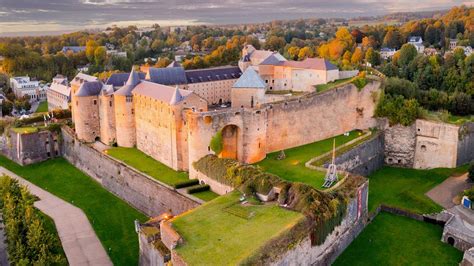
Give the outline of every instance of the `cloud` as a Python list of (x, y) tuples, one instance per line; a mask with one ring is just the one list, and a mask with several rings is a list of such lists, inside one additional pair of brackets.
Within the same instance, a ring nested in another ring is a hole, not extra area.
[[(447, 9), (452, 6), (464, 4), (473, 5), (474, 1), (452, 0), (384, 0), (380, 1), (370, 0), (333, 0), (329, 1), (317, 0), (206, 0), (34, 0), (0, 0), (2, 4), (0, 8), (0, 34), (10, 30), (11, 26), (4, 23), (14, 23), (16, 31), (47, 31), (51, 29), (76, 29), (92, 27), (113, 23), (141, 23), (145, 21), (173, 24), (177, 21), (192, 21), (192, 23), (226, 24), (233, 23), (248, 23), (270, 21), (276, 19), (314, 18), (368, 16), (378, 15), (392, 12), (407, 11), (417, 11)], [(35, 21), (34, 25), (30, 21)]]

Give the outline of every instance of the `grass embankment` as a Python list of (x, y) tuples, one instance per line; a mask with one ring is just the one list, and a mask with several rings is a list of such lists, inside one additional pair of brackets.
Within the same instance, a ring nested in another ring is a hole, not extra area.
[(38, 107), (36, 111), (34, 112), (37, 113), (48, 112), (48, 105), (47, 101), (42, 101), (44, 102), (40, 102)]
[(176, 171), (161, 163), (137, 149), (135, 148), (114, 147), (106, 151), (107, 154), (131, 166), (139, 171), (144, 173), (168, 185), (173, 186), (179, 183), (184, 182), (189, 180), (188, 174), (186, 172), (182, 172)]
[(177, 247), (176, 252), (190, 265), (236, 265), (253, 254), (268, 241), (293, 227), (297, 223), (305, 217), (301, 214), (281, 208), (275, 205), (265, 205), (243, 206), (239, 203), (240, 193), (232, 192), (203, 205), (172, 220), (173, 227), (184, 238), (184, 244)]
[(467, 122), (474, 122), (474, 115), (459, 116), (453, 115), (446, 111), (429, 111), (425, 110), (422, 114), (422, 118), (428, 120), (438, 122), (442, 122), (451, 124), (456, 125), (461, 125)]
[[(308, 184), (320, 190), (324, 182), (325, 173), (323, 172), (310, 169), (305, 166), (306, 162), (313, 158), (321, 155), (332, 150), (333, 146), (333, 138), (328, 139), (316, 142), (290, 149), (285, 150), (286, 159), (280, 160), (276, 160), (280, 152), (276, 152), (268, 154), (265, 160), (262, 161), (256, 164), (261, 166), (265, 171), (276, 175), (283, 179), (294, 182), (300, 182)], [(336, 141), (336, 147), (352, 140), (360, 136), (361, 131), (352, 131), (348, 136), (340, 135), (335, 137)]]
[(351, 82), (353, 78), (348, 78), (344, 79), (340, 79), (326, 84), (320, 84), (315, 86), (316, 91), (319, 92), (323, 92), (327, 90), (331, 89), (335, 87), (347, 84)]
[(442, 207), (437, 204), (424, 194), (444, 181), (448, 177), (455, 174), (459, 174), (467, 171), (467, 166), (460, 167), (454, 169), (440, 168), (428, 170), (422, 170), (398, 168), (388, 167), (386, 166), (369, 176), (369, 211), (373, 211), (381, 204), (400, 208), (421, 214), (433, 213), (441, 211)]
[(205, 201), (209, 201), (214, 199), (218, 197), (219, 197), (219, 195), (215, 193), (210, 190), (205, 191), (198, 192), (191, 194), (191, 195), (196, 197), (200, 199)]
[(440, 226), (411, 219), (383, 212), (381, 212), (364, 230), (337, 259), (333, 265), (337, 266), (342, 265), (456, 265), (461, 261), (463, 254), (453, 247), (440, 241), (443, 229)]
[(37, 127), (19, 127), (17, 128), (12, 128), (12, 129), (15, 133), (26, 134), (35, 133), (39, 131), (39, 128)]
[(104, 247), (115, 265), (138, 265), (138, 239), (134, 229), (134, 220), (137, 219), (143, 222), (147, 217), (103, 188), (102, 186), (61, 158), (48, 160), (44, 162), (23, 167), (9, 160), (3, 156), (0, 156), (0, 165), (28, 180), (38, 186), (67, 201), (83, 210)]

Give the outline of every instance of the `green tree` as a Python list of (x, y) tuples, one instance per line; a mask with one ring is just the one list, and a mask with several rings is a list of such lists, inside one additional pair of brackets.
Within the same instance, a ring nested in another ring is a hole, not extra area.
[(372, 48), (369, 48), (366, 53), (366, 57), (365, 59), (373, 66), (379, 65), (381, 61), (381, 58), (379, 53)]
[(383, 40), (383, 46), (386, 47), (398, 49), (400, 47), (402, 38), (400, 32), (396, 29), (391, 28), (391, 29), (388, 30)]
[(417, 55), (417, 51), (415, 47), (413, 45), (409, 44), (405, 44), (401, 47), (399, 57), (397, 62), (400, 67), (406, 67)]

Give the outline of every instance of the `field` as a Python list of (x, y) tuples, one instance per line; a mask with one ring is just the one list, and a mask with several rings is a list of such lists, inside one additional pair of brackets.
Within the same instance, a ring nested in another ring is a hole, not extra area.
[(36, 113), (47, 112), (48, 112), (48, 105), (47, 101), (42, 101), (44, 102), (40, 102), (38, 107), (36, 111)]
[(239, 202), (240, 193), (232, 192), (205, 204), (172, 220), (173, 226), (184, 239), (184, 244), (177, 247), (176, 251), (190, 265), (236, 265), (254, 252), (272, 238), (287, 230), (305, 217), (301, 214), (284, 209), (274, 205), (241, 206)]
[(403, 217), (387, 213), (381, 212), (364, 230), (337, 259), (333, 265), (337, 266), (344, 265), (458, 265), (462, 258), (463, 254), (453, 247), (440, 241), (442, 233), (442, 227), (436, 225), (418, 221)]
[(187, 181), (189, 180), (187, 172), (180, 172), (176, 171), (161, 163), (151, 157), (147, 155), (135, 148), (114, 147), (106, 151), (107, 154), (117, 159), (150, 176), (168, 185), (173, 186), (181, 182)]
[(442, 210), (442, 207), (437, 204), (424, 194), (428, 191), (445, 180), (445, 179), (454, 174), (458, 174), (467, 171), (466, 167), (462, 167), (454, 169), (448, 169), (442, 168), (427, 170), (422, 170), (398, 168), (388, 167), (386, 166), (369, 176), (369, 211), (373, 211), (381, 204), (397, 207), (422, 214), (437, 212)]
[(42, 188), (82, 209), (87, 216), (92, 226), (108, 254), (115, 265), (138, 265), (138, 239), (134, 229), (134, 220), (146, 221), (147, 217), (103, 188), (102, 186), (61, 158), (48, 160), (44, 162), (23, 167), (0, 155), (0, 165), (6, 168)]
[[(332, 150), (333, 144), (333, 137), (322, 141), (312, 143), (294, 148), (285, 150), (286, 158), (282, 160), (278, 160), (276, 159), (280, 152), (269, 153), (265, 159), (257, 164), (263, 168), (267, 172), (277, 175), (283, 179), (294, 182), (300, 182), (308, 184), (318, 189), (320, 189), (324, 181), (325, 173), (307, 168), (304, 164), (311, 159)], [(336, 137), (336, 147), (359, 137), (360, 131), (352, 131), (348, 136), (340, 135)]]

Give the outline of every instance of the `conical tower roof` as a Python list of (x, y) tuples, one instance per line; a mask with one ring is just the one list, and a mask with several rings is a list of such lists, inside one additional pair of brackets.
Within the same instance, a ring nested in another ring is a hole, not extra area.
[(176, 85), (174, 92), (170, 101), (170, 104), (173, 105), (177, 104), (178, 103), (184, 99), (184, 98), (180, 92), (178, 87)]
[(265, 83), (257, 73), (252, 67), (249, 67), (235, 83), (232, 88), (260, 88), (264, 89), (266, 87)]
[(115, 94), (119, 95), (128, 96), (132, 95), (132, 92), (136, 85), (138, 85), (140, 82), (140, 78), (137, 72), (132, 68), (128, 79), (124, 86), (115, 92)]

